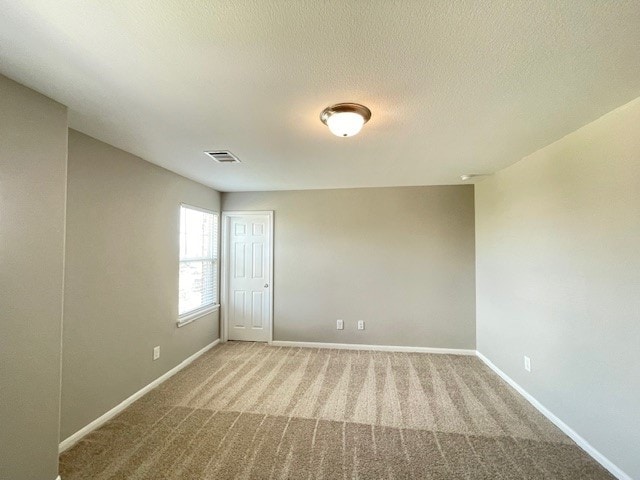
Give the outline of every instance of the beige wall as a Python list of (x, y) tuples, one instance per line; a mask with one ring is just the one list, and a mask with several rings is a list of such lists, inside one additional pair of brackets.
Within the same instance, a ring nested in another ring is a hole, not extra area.
[[(640, 103), (638, 99), (528, 157), (476, 186), (477, 286), (477, 317), (478, 349), (597, 449), (634, 478), (640, 478), (640, 373), (640, 202)], [(523, 368), (523, 354), (532, 358), (532, 372), (527, 374)]]
[[(218, 192), (144, 161), (128, 153), (71, 130), (69, 136), (68, 192), (63, 363), (61, 440), (66, 438), (175, 366), (189, 356), (218, 338), (218, 313), (211, 314), (181, 328), (176, 327), (178, 305), (178, 228), (179, 204), (183, 202), (219, 211), (219, 196)], [(161, 358), (156, 361), (151, 360), (154, 345), (161, 346)]]
[(65, 107), (0, 75), (0, 324), (3, 331), (0, 335), (0, 478), (19, 480), (54, 480), (57, 475), (57, 454), (60, 396), (60, 353), (63, 291), (64, 231), (67, 137), (67, 115)]
[[(274, 297), (274, 340), (417, 346), (474, 349), (475, 344), (474, 223), (473, 186), (445, 186), (272, 192), (223, 194), (223, 210), (275, 210)], [(336, 331), (336, 319), (345, 320), (345, 330)], [(366, 328), (363, 332), (356, 329), (357, 320), (365, 320)]]

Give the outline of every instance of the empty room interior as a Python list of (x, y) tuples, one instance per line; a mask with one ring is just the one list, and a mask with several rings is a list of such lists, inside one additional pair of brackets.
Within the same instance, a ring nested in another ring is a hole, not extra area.
[(449, 479), (640, 480), (640, 0), (424, 1), (361, 0), (159, 1), (0, 0), (0, 480)]

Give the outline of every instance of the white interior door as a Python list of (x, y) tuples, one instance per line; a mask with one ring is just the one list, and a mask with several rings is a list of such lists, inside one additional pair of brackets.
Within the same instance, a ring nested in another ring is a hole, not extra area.
[(256, 341), (264, 342), (271, 341), (271, 309), (272, 297), (271, 293), (272, 247), (272, 239), (273, 217), (272, 212), (224, 212), (226, 248), (224, 250), (226, 257), (224, 262), (226, 286), (225, 291), (226, 300), (223, 306), (223, 321), (226, 327), (226, 336), (228, 340)]

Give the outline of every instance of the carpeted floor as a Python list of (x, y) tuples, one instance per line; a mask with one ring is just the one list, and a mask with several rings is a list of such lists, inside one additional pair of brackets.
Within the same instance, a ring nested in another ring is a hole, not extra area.
[(611, 479), (608, 473), (475, 357), (444, 355), (271, 347), (263, 344), (230, 342), (216, 347), (60, 456), (60, 473), (63, 480), (142, 479), (387, 479)]

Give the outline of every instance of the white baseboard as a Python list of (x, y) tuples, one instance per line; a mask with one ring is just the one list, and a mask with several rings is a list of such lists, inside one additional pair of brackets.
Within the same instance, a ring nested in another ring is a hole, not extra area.
[(389, 351), (387, 352), (405, 352), (426, 353), (441, 354), (464, 355), (476, 355), (476, 351), (469, 349), (436, 348), (430, 347), (397, 346), (377, 345), (350, 344), (338, 343), (304, 342), (288, 341), (272, 341), (270, 344), (274, 346), (310, 348), (337, 349), (360, 350)]
[(184, 360), (178, 365), (135, 393), (113, 408), (81, 429), (64, 440), (59, 445), (59, 454), (75, 445), (81, 439), (92, 431), (98, 428), (118, 414), (141, 397), (183, 369), (203, 354), (218, 344), (221, 340), (219, 338), (213, 342)]
[(633, 479), (596, 449), (586, 440), (560, 419), (537, 400), (480, 352), (478, 351), (477, 356), (482, 361), (512, 387), (530, 403), (569, 437), (580, 447), (613, 475), (620, 480), (631, 480)]

